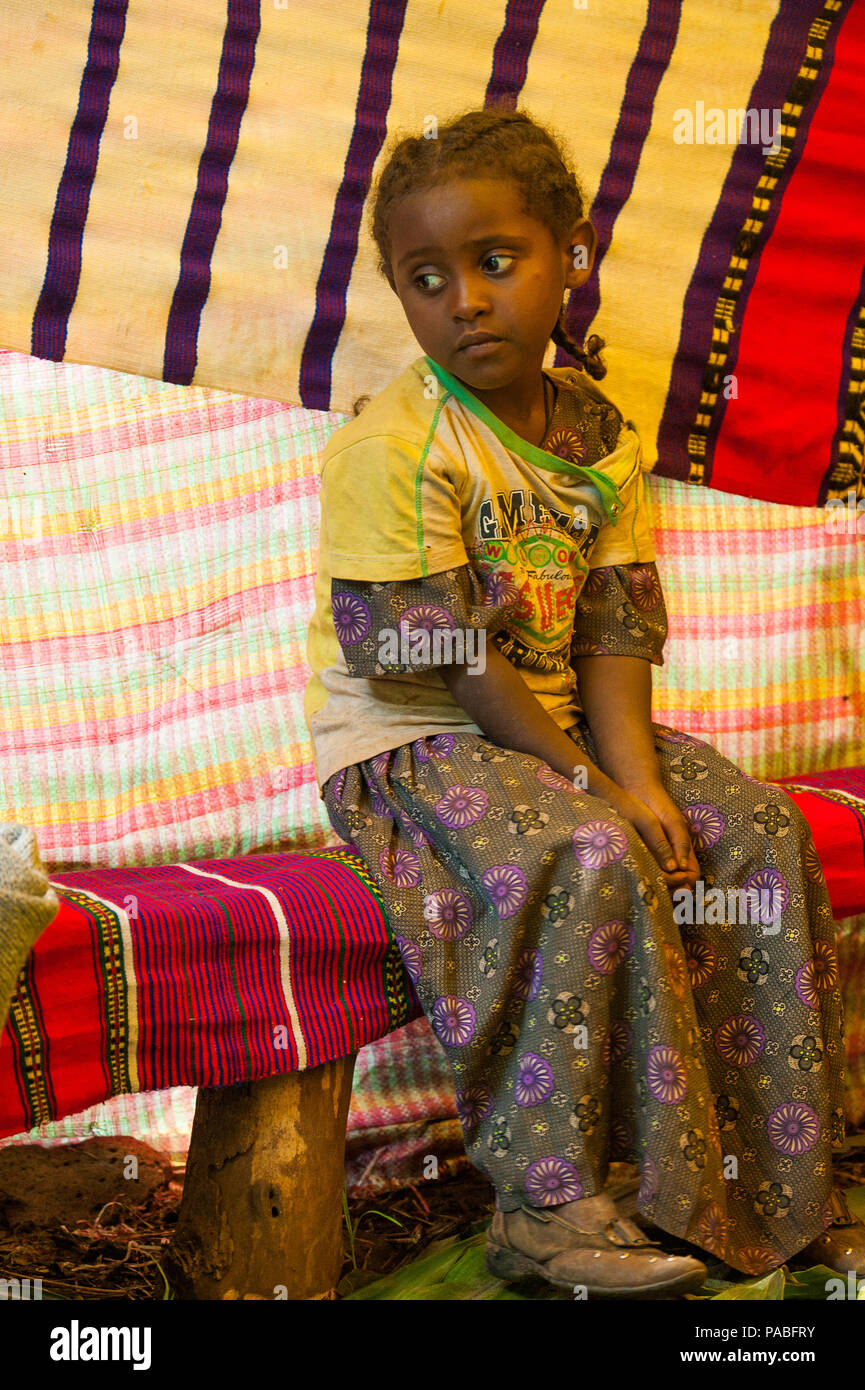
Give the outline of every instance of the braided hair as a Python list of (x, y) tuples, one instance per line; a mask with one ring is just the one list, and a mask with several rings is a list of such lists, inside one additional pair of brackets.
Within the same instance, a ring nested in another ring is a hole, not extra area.
[[(390, 221), (394, 207), (410, 194), (443, 182), (450, 176), (477, 177), (486, 174), (511, 180), (520, 189), (526, 213), (547, 225), (556, 238), (566, 236), (573, 225), (584, 217), (584, 198), (576, 176), (553, 135), (523, 111), (493, 108), (469, 111), (440, 127), (435, 138), (405, 137), (396, 144), (377, 179), (371, 201), (370, 228), (379, 253), (379, 271), (393, 284), (390, 263)], [(567, 332), (564, 304), (551, 334), (552, 341), (571, 355), (578, 367), (596, 380), (607, 374), (600, 356), (605, 342), (595, 333), (581, 346)]]

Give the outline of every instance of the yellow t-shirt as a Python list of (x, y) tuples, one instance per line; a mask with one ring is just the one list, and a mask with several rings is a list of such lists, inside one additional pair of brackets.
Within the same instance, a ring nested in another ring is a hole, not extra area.
[[(331, 580), (395, 581), (422, 578), (470, 564), (493, 594), (499, 580), (520, 596), (510, 611), (501, 648), (514, 663), (543, 707), (563, 729), (573, 724), (579, 713), (575, 675), (562, 657), (573, 629), (576, 602), (590, 569), (655, 560), (639, 438), (589, 377), (577, 370), (557, 369), (549, 372), (559, 391), (575, 391), (587, 420), (605, 410), (617, 415), (618, 436), (614, 448), (593, 465), (581, 465), (530, 444), (512, 432), (459, 381), (423, 356), (327, 441), (321, 464), (321, 522), (314, 612), (309, 629), (306, 654), (312, 673), (305, 692), (305, 715), (312, 739), (319, 790), (335, 771), (428, 734), (481, 731), (452, 696), (436, 668), (363, 678), (350, 674), (331, 610)], [(352, 638), (366, 637), (365, 651), (372, 653), (376, 635), (360, 629)]]

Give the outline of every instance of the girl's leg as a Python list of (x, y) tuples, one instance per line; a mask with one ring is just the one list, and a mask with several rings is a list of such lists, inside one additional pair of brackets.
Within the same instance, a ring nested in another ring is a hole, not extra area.
[[(807, 821), (784, 789), (751, 779), (708, 743), (655, 723), (655, 744), (665, 789), (687, 817), (703, 877), (703, 900), (694, 895), (695, 920), (681, 922), (682, 945), (670, 958), (670, 985), (694, 997), (706, 1078), (721, 1139), (728, 1197), (725, 1221), (718, 1216), (716, 1239), (733, 1253), (724, 1257), (737, 1267), (757, 1274), (798, 1252), (831, 1221), (832, 1151), (844, 1141), (844, 1043), (831, 903)], [(662, 1154), (659, 1173), (664, 1184), (674, 1182), (681, 1168), (679, 1153)], [(752, 907), (740, 894), (744, 889), (756, 893)]]
[[(602, 1193), (610, 1160), (625, 1159), (643, 1166), (642, 1201), (661, 1227), (729, 1258), (725, 1229), (727, 1194), (693, 998), (668, 965), (682, 945), (661, 871), (633, 827), (600, 799), (578, 792), (537, 758), (501, 748), (481, 736), (449, 734), (426, 738), (340, 772), (324, 788), (333, 828), (357, 846), (378, 883), (409, 974), (453, 1070), (468, 1156), (493, 1182), (500, 1211), (552, 1207)], [(676, 1185), (665, 1182), (663, 1160), (673, 1152), (678, 1160)]]

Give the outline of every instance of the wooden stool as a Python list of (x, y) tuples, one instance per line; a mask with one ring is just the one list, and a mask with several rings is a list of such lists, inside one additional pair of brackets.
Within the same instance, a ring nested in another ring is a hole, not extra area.
[(198, 1092), (183, 1195), (176, 1231), (163, 1263), (176, 1297), (195, 1300), (266, 1299), (325, 1299), (333, 1297), (343, 1261), (342, 1213), (345, 1137), (355, 1059), (354, 1053), (312, 1069), (221, 1088), (201, 1087)]

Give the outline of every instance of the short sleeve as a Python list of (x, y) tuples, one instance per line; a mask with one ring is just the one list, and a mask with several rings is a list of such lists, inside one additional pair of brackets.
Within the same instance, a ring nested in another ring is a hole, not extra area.
[(616, 525), (607, 524), (602, 527), (588, 558), (589, 569), (620, 565), (655, 562), (656, 557), (651, 526), (651, 514), (645, 479), (645, 472), (641, 465), (627, 487), (620, 492), (622, 511)]
[(464, 484), (457, 461), (436, 454), (422, 443), (414, 443), (389, 435), (364, 436), (331, 454), (325, 450), (320, 495), (322, 521), (320, 545), (329, 574), (382, 582), (425, 575), (469, 562), (461, 530), (461, 489)]
[(448, 664), (476, 664), (484, 643), (484, 632), (491, 634), (504, 627), (520, 597), (516, 588), (492, 577), (484, 581), (469, 564), (424, 577), (382, 582), (335, 578), (331, 581), (331, 607), (335, 630), (350, 676), (368, 678), (424, 672)]
[(668, 632), (668, 620), (664, 598), (656, 563), (640, 563), (592, 568), (577, 600), (570, 658), (592, 655), (625, 655), (642, 657), (659, 666), (663, 666), (663, 651)]
[[(654, 561), (655, 556), (642, 450), (638, 430), (605, 395), (595, 381), (578, 372), (566, 372), (559, 378), (560, 384), (569, 389), (560, 390), (545, 446), (550, 451), (606, 472), (609, 479), (615, 483), (621, 508), (616, 521), (603, 523), (587, 558), (589, 568)], [(578, 453), (571, 453), (576, 437), (579, 446)], [(615, 466), (606, 462), (615, 455)]]

